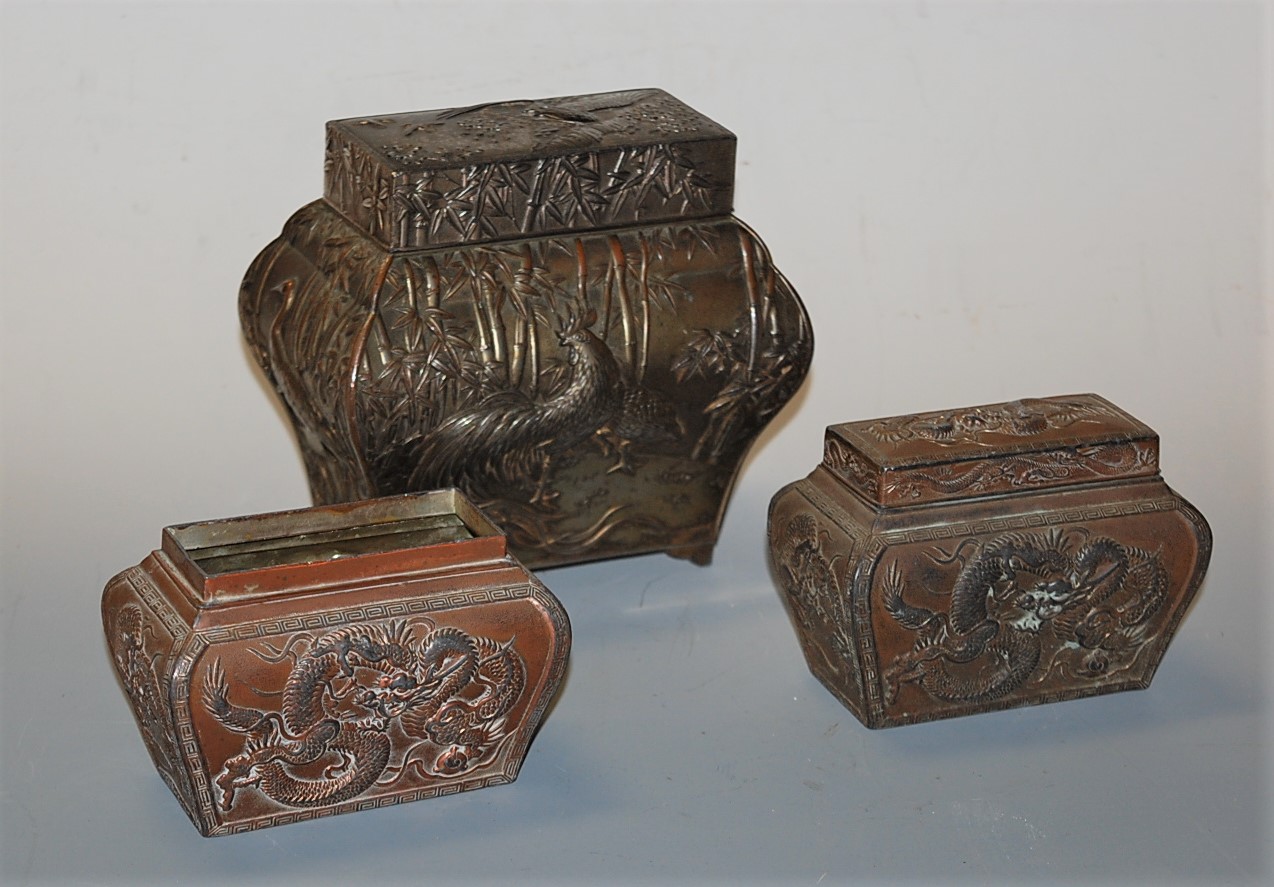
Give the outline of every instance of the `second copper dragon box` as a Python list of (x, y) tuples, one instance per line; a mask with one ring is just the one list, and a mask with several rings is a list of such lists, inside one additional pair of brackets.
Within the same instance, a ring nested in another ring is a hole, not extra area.
[(1146, 687), (1206, 571), (1211, 551), (1211, 532), (1201, 514), (1164, 484), (1158, 468), (1159, 439), (1152, 430), (1107, 400), (1078, 394), (829, 426), (821, 464), (808, 477), (782, 489), (771, 502), (769, 525), (771, 559), (794, 618), (805, 658), (813, 674), (866, 725), (880, 727)]
[(707, 563), (737, 471), (754, 438), (800, 386), (811, 359), (812, 335), (804, 308), (755, 233), (732, 216), (735, 138), (729, 131), (660, 90), (647, 89), (348, 119), (327, 124), (325, 197), (299, 210), (247, 271), (239, 301), (245, 338), (294, 420), (315, 502), (329, 503), (452, 486), (460, 487), (507, 532), (513, 552), (533, 567), (658, 551)]
[(453, 490), (169, 527), (161, 548), (108, 583), (101, 602), (108, 646), (153, 763), (203, 835), (221, 835), (512, 782), (564, 673), (571, 638), (568, 619), (554, 596), (506, 551), (505, 537), (460, 494)]

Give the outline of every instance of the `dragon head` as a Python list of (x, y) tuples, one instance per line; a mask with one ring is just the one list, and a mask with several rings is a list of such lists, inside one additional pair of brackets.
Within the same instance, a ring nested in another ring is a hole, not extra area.
[(1018, 621), (1018, 627), (1030, 630), (1037, 630), (1057, 616), (1070, 605), (1077, 591), (1066, 579), (1052, 579), (1040, 581), (1020, 592), (1016, 605), (1023, 615)]
[(988, 611), (997, 620), (1023, 630), (1036, 632), (1073, 604), (1081, 591), (1071, 582), (1069, 566), (1059, 552), (1045, 549), (1037, 551), (1026, 551), (1007, 559), (1000, 583), (988, 597)]
[(461, 774), (470, 768), (471, 763), (469, 751), (464, 747), (457, 745), (452, 745), (443, 752), (434, 763), (433, 769), (436, 774), (442, 776), (453, 776)]
[(394, 670), (380, 675), (372, 686), (366, 688), (358, 701), (365, 707), (379, 714), (383, 719), (390, 720), (399, 716), (422, 698), (430, 694), (429, 687), (421, 685), (414, 675), (404, 670)]
[(220, 793), (219, 804), (222, 809), (228, 811), (232, 806), (237, 789), (255, 785), (261, 780), (254, 756), (250, 753), (244, 753), (228, 759), (215, 781)]

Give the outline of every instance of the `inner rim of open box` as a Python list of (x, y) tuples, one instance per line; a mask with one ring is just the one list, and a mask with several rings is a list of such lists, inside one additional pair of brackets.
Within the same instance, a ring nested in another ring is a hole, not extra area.
[(261, 569), (269, 567), (305, 564), (473, 539), (476, 535), (456, 513), (429, 515), (386, 523), (355, 526), (299, 534), (277, 538), (246, 540), (187, 551), (188, 556), (208, 576)]

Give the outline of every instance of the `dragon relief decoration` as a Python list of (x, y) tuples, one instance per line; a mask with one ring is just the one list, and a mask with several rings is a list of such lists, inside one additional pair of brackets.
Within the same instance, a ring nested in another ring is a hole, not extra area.
[(1153, 447), (1136, 443), (1117, 443), (1077, 447), (1072, 450), (1007, 455), (991, 460), (981, 460), (962, 465), (946, 465), (890, 472), (882, 490), (889, 501), (917, 500), (966, 494), (979, 495), (1000, 491), (1057, 485), (1061, 483), (1153, 473), (1157, 466), (1157, 452)]
[(1008, 533), (989, 540), (965, 539), (952, 553), (939, 549), (926, 555), (939, 566), (960, 565), (953, 586), (928, 589), (929, 594), (950, 598), (946, 609), (932, 610), (907, 601), (914, 598), (897, 560), (890, 563), (882, 578), (883, 606), (895, 624), (914, 635), (913, 647), (883, 669), (886, 701), (893, 704), (904, 685), (914, 685), (930, 696), (950, 702), (989, 703), (1031, 684), (1039, 685), (1057, 677), (1064, 681), (1109, 681), (1133, 668), (1153, 636), (1152, 623), (1166, 601), (1169, 583), (1160, 552), (1150, 552), (1078, 529), (1064, 532), (1055, 529), (1044, 533)]
[(847, 559), (840, 554), (827, 555), (824, 544), (828, 539), (828, 531), (809, 513), (798, 513), (779, 526), (772, 525), (771, 551), (794, 615), (802, 629), (802, 637), (814, 637), (814, 628), (826, 631), (830, 650), (822, 644), (813, 644), (831, 674), (838, 675), (847, 670), (852, 674), (856, 668), (855, 647), (852, 636), (852, 603), (839, 572), (844, 570)]
[[(437, 627), (427, 618), (347, 626), (319, 635), (299, 632), (283, 647), (251, 651), (266, 663), (292, 662), (278, 711), (266, 711), (235, 703), (219, 659), (208, 666), (203, 681), (202, 706), (226, 730), (246, 736), (240, 751), (227, 759), (215, 779), (217, 805), (231, 811), (240, 792), (252, 790), (281, 805), (300, 809), (332, 805), (408, 778), (451, 779), (470, 774), (495, 761), (513, 733), (507, 730), (507, 715), (522, 695), (526, 682), (526, 666), (509, 641), (473, 636), (455, 627)], [(251, 688), (259, 696), (273, 695), (263, 689)]]
[(177, 762), (181, 759), (168, 726), (167, 698), (160, 676), (158, 665), (166, 653), (148, 648), (147, 639), (153, 637), (153, 627), (146, 619), (139, 604), (131, 603), (120, 608), (111, 623), (108, 635), (109, 645), (119, 677), (132, 702), (144, 743), (161, 776), (187, 809), (194, 809), (195, 805)]
[(997, 405), (901, 416), (874, 422), (867, 426), (867, 432), (879, 440), (891, 442), (919, 440), (945, 445), (980, 443), (982, 435), (995, 434), (1026, 438), (1051, 430), (1108, 417), (1114, 414), (1109, 408), (1099, 402), (1028, 398)]

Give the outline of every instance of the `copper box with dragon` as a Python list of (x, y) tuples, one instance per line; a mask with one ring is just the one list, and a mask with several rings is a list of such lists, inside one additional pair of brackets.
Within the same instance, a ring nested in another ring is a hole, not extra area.
[(328, 123), (324, 198), (300, 209), (250, 267), (243, 282), (239, 308), (246, 340), (294, 422), (315, 503), (323, 504), (451, 486), (463, 489), (508, 535), (512, 550), (531, 568), (659, 551), (705, 563), (710, 559), (737, 470), (753, 440), (800, 386), (811, 360), (812, 334), (804, 308), (755, 233), (733, 216), (735, 136), (660, 89), (641, 90), (344, 119)]
[(562, 679), (571, 639), (568, 619), (554, 596), (506, 551), (506, 537), (460, 494), (452, 490), (165, 528), (160, 549), (110, 581), (102, 598), (103, 619), (110, 652), (154, 764), (202, 835), (221, 835), (506, 783), (515, 779), (537, 726)]
[(867, 726), (875, 728), (1146, 687), (1205, 574), (1211, 551), (1210, 529), (1200, 514), (1160, 478), (1158, 437), (1151, 429), (1102, 397), (1086, 393), (836, 425), (826, 430), (823, 461), (809, 476), (780, 490), (770, 505), (769, 532), (771, 559), (812, 673)]

